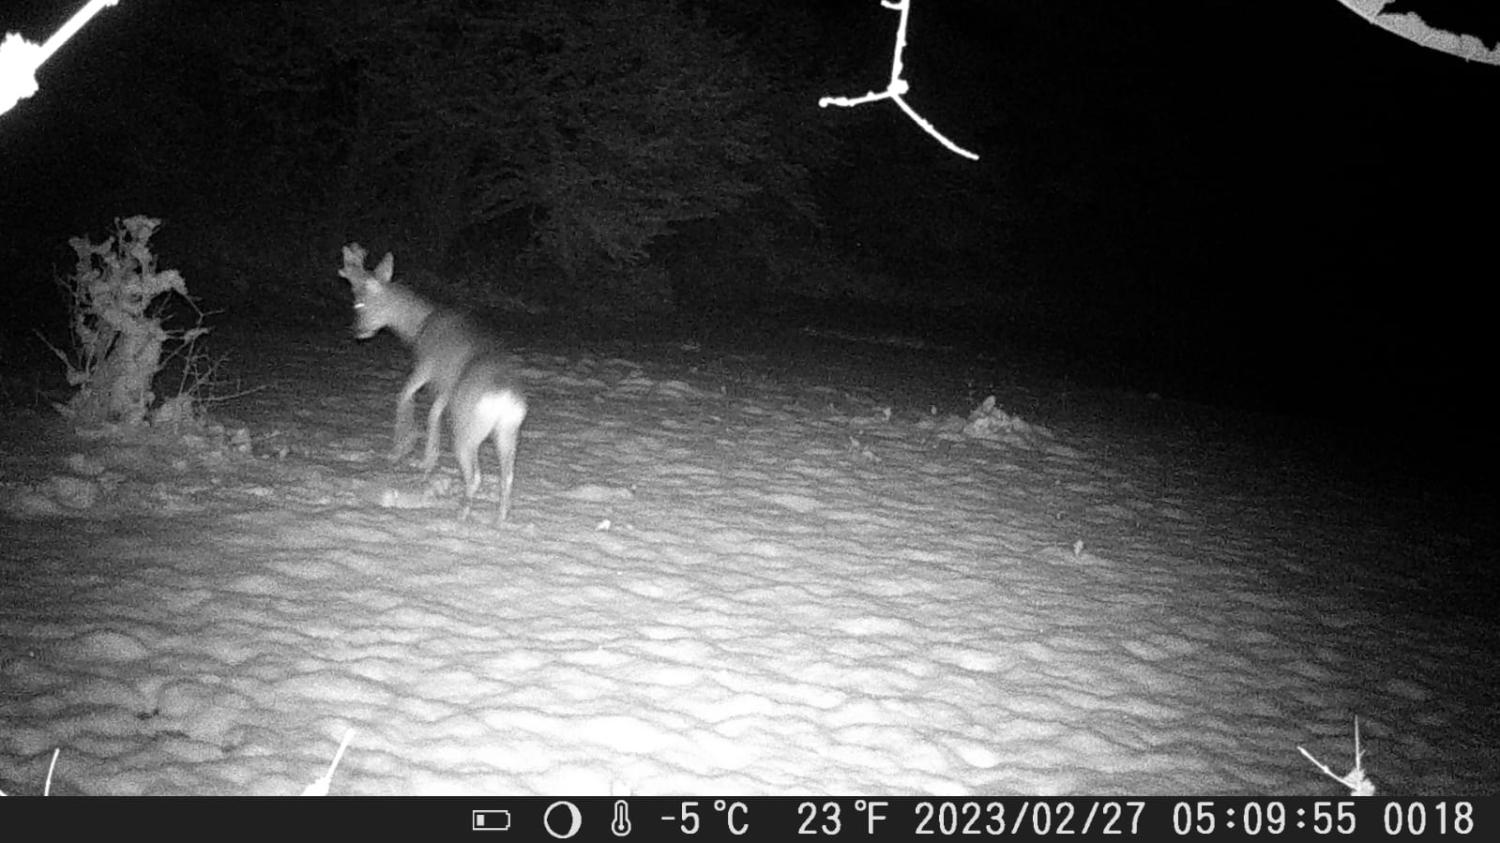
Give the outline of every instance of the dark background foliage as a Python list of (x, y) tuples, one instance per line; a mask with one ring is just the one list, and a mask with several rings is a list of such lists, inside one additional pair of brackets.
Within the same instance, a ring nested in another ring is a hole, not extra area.
[[(440, 278), (478, 304), (499, 291), (564, 312), (709, 314), (916, 330), (979, 352), (1000, 353), (1018, 343), (1051, 349), (1068, 366), (1128, 385), (1382, 423), (1430, 408), (1450, 418), (1475, 413), (1474, 383), (1489, 371), (1487, 284), (1500, 174), (1487, 117), (1500, 91), (1500, 70), (1425, 49), (1372, 27), (1331, 0), (1267, 7), (1217, 0), (1169, 5), (1040, 0), (915, 0), (906, 63), (913, 107), (982, 159), (971, 163), (946, 152), (889, 103), (819, 110), (816, 97), (884, 87), (896, 17), (873, 0), (731, 2), (727, 0), (421, 0), (206, 3), (183, 0), (126, 0), (103, 13), (38, 74), (43, 91), (0, 118), (0, 259), (8, 272), (6, 295), (27, 326), (50, 324), (51, 276), (67, 263), (67, 236), (106, 232), (113, 217), (145, 212), (168, 220), (155, 244), (211, 310), (277, 321), (328, 324), (348, 303), (334, 271), (344, 241), (396, 252), (398, 272)], [(0, 26), (43, 39), (77, 4), (38, 2), (14, 6)]]

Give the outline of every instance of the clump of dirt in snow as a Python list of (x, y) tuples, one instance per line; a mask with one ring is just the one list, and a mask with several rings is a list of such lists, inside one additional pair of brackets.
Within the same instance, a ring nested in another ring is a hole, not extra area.
[(964, 435), (977, 438), (1002, 439), (1020, 445), (1036, 445), (1038, 439), (1049, 440), (1054, 438), (1053, 434), (1044, 427), (1027, 423), (1018, 416), (1007, 414), (997, 403), (996, 396), (990, 395), (980, 406), (970, 413), (968, 421), (963, 430)]

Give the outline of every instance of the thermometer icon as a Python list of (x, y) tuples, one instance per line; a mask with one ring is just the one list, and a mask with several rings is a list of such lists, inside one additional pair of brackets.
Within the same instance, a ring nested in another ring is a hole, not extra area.
[(624, 837), (630, 833), (631, 825), (628, 816), (628, 804), (623, 800), (616, 800), (614, 804), (613, 818), (609, 828), (616, 837)]

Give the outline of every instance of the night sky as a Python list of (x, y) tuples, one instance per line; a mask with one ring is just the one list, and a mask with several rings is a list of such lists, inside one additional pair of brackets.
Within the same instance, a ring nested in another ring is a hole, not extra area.
[[(837, 155), (814, 168), (809, 184), (828, 241), (854, 270), (890, 279), (906, 293), (899, 304), (871, 306), (882, 325), (913, 325), (982, 351), (1028, 344), (1051, 349), (1066, 362), (1126, 386), (1404, 427), (1471, 428), (1489, 380), (1491, 252), (1499, 177), (1493, 123), (1500, 69), (1423, 48), (1370, 25), (1333, 0), (1261, 5), (1208, 0), (1172, 4), (1050, 0), (914, 0), (906, 63), (910, 105), (956, 142), (982, 155), (977, 163), (955, 157), (888, 103), (818, 110), (815, 94), (856, 95), (885, 86), (896, 16), (873, 0), (815, 5), (768, 1), (762, 15), (735, 4), (683, 3), (712, 10), (763, 61), (795, 59), (768, 21), (808, 7), (800, 58), (821, 74), (799, 118), (828, 135)], [(136, 162), (153, 158), (191, 173), (210, 128), (190, 114), (129, 106), (173, 99), (215, 104), (218, 55), (202, 34), (235, 40), (195, 3), (125, 0), (102, 14), (39, 74), (41, 93), (0, 117), (0, 249), (13, 301), (28, 302), (67, 258), (67, 236), (102, 232), (111, 217), (143, 212), (168, 218), (162, 250), (180, 249), (210, 307), (219, 290), (214, 283), (206, 232), (248, 227), (231, 189), (184, 177), (177, 190), (135, 182)], [(0, 26), (40, 41), (78, 3), (7, 4)], [(646, 260), (694, 247), (665, 238)], [(360, 240), (358, 230), (328, 234)]]

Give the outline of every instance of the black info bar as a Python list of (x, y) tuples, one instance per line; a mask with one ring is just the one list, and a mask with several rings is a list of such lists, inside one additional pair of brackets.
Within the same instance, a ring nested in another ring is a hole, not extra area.
[(476, 843), (518, 843), (522, 841), (733, 841), (1112, 840), (1493, 840), (1496, 797), (1461, 798), (1031, 797), (747, 797), (725, 796), (679, 797), (515, 797), (499, 795), (454, 797), (201, 798), (197, 797), (71, 799), (33, 797), (0, 799), (0, 823), (11, 830), (31, 829), (31, 839), (46, 839), (50, 828), (62, 839), (114, 838), (139, 832), (196, 839), (230, 832), (258, 839), (340, 839), (467, 840)]

